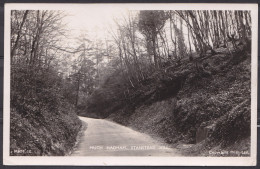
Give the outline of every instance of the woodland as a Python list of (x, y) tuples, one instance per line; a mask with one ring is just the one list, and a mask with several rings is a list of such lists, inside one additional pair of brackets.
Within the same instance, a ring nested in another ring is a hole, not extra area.
[[(11, 15), (10, 62), (11, 66), (11, 116), (10, 141), (11, 155), (21, 155), (16, 153), (14, 149), (32, 149), (22, 155), (65, 155), (72, 151), (78, 133), (82, 126), (77, 115), (95, 118), (106, 118), (148, 134), (160, 137), (170, 144), (193, 144), (189, 149), (180, 147), (184, 154), (191, 155), (202, 155), (205, 151), (218, 146), (224, 149), (235, 147), (245, 150), (250, 150), (250, 113), (251, 43), (251, 11), (217, 10), (199, 10), (168, 11), (158, 10), (128, 11), (120, 16), (116, 16), (113, 21), (114, 26), (104, 30), (105, 34), (96, 38), (90, 37), (87, 30), (73, 39), (69, 39), (69, 23), (65, 23), (66, 11), (36, 10), (12, 10)], [(202, 142), (197, 138), (200, 132), (208, 133)]]

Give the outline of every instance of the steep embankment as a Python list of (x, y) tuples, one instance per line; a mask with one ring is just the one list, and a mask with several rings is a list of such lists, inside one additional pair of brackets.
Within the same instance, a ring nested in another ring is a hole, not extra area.
[(77, 116), (70, 112), (66, 112), (70, 109), (65, 110), (64, 108), (63, 112), (57, 113), (50, 113), (44, 112), (44, 115), (36, 117), (32, 116), (23, 117), (18, 113), (14, 111), (11, 111), (11, 127), (10, 131), (11, 135), (10, 155), (24, 156), (25, 155), (33, 156), (44, 155), (65, 155), (71, 151), (76, 141), (77, 134), (81, 127), (81, 123)]
[[(132, 89), (130, 99), (123, 102), (123, 106), (118, 108), (113, 108), (108, 104), (108, 108), (104, 110), (99, 106), (99, 110), (94, 108), (92, 102), (88, 102), (87, 111), (99, 113), (103, 111), (106, 117), (124, 125), (132, 127), (140, 131), (164, 138), (166, 142), (179, 145), (183, 152), (189, 155), (208, 155), (210, 149), (217, 151), (224, 149), (227, 150), (237, 147), (235, 150), (249, 150), (250, 124), (250, 54), (243, 51), (237, 52), (230, 55), (224, 48), (220, 54), (210, 55), (196, 59), (196, 61), (191, 62), (187, 60), (178, 65), (173, 65), (153, 74), (148, 80), (136, 89)], [(237, 154), (228, 154), (231, 155), (239, 155)], [(183, 146), (184, 144), (189, 146)]]
[(16, 67), (12, 69), (13, 77), (15, 80), (11, 81), (12, 88), (11, 89), (10, 139), (10, 155), (19, 156), (54, 155), (64, 155), (70, 152), (75, 144), (77, 135), (81, 127), (81, 121), (79, 120), (73, 107), (65, 98), (62, 93), (64, 88), (61, 82), (61, 79), (50, 70), (39, 71), (24, 71), (24, 67)]

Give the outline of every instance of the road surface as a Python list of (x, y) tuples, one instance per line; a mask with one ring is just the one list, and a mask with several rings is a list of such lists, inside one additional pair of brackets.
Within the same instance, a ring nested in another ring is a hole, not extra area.
[(74, 156), (175, 156), (179, 155), (178, 151), (169, 147), (169, 146), (162, 142), (154, 139), (147, 135), (133, 130), (129, 128), (104, 119), (97, 119), (82, 117), (79, 118), (83, 121), (83, 123), (87, 124), (87, 128), (82, 136), (78, 139), (78, 144), (74, 151), (71, 155)]

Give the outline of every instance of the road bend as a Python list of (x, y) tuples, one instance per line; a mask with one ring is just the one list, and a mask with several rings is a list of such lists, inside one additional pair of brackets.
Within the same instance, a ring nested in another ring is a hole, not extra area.
[(146, 134), (138, 132), (132, 129), (115, 123), (104, 119), (97, 119), (82, 117), (79, 118), (83, 121), (83, 123), (87, 124), (87, 128), (84, 132), (82, 136), (79, 138), (77, 146), (71, 155), (74, 156), (178, 156), (179, 154), (177, 150), (172, 148), (168, 145), (157, 139), (156, 140)]

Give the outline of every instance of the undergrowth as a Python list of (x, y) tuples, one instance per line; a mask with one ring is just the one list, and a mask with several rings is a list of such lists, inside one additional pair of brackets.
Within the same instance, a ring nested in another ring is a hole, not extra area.
[[(152, 74), (147, 80), (150, 83), (145, 83), (129, 91), (128, 98), (124, 98), (122, 93), (121, 98), (116, 95), (111, 96), (114, 100), (119, 99), (114, 103), (107, 93), (109, 82), (95, 92), (104, 92), (103, 98), (106, 102), (105, 108), (98, 107), (96, 110), (91, 103), (95, 100), (95, 105), (101, 104), (97, 96), (93, 94), (85, 110), (87, 112), (98, 112), (102, 114), (102, 111), (106, 111), (106, 115), (101, 117), (107, 117), (121, 124), (129, 126), (146, 133), (164, 138), (167, 143), (174, 144), (180, 143), (187, 144), (196, 144), (196, 132), (199, 127), (208, 127), (210, 131), (203, 145), (209, 149), (215, 146), (219, 146), (222, 148), (228, 147), (242, 140), (247, 139), (250, 135), (250, 65), (250, 55), (245, 52), (229, 54), (230, 53), (219, 53), (201, 58), (199, 58), (199, 67), (195, 64), (187, 60), (177, 66), (163, 69)], [(113, 88), (115, 94), (120, 88)], [(116, 104), (121, 105), (121, 107), (112, 107)]]
[(64, 155), (72, 149), (76, 141), (77, 135), (81, 127), (81, 121), (79, 120), (73, 107), (63, 95), (63, 88), (62, 78), (56, 75), (51, 69), (47, 70), (34, 70), (33, 68), (29, 69), (21, 67), (12, 67), (11, 92), (10, 137), (10, 155), (19, 156), (60, 155)]

